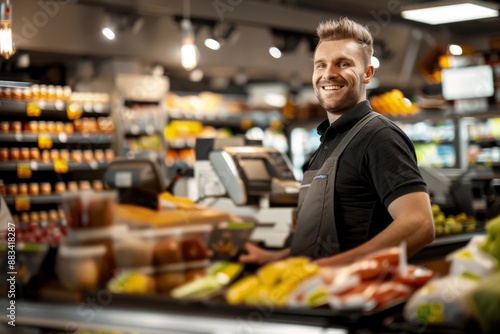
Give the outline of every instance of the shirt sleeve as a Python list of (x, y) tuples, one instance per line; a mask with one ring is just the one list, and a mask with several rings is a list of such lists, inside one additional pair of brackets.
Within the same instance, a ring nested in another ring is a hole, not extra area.
[(418, 168), (415, 151), (412, 143), (404, 134), (391, 127), (384, 127), (375, 133), (370, 141), (364, 156), (366, 160), (363, 165), (365, 169), (364, 173), (372, 184), (382, 202), (387, 207), (397, 198), (406, 194), (414, 192), (427, 192), (427, 188)]

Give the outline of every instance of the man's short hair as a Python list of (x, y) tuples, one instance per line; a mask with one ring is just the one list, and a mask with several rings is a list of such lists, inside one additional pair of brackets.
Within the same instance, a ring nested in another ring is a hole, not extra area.
[(338, 20), (330, 20), (321, 22), (316, 31), (319, 38), (318, 46), (322, 41), (328, 41), (346, 39), (354, 39), (360, 44), (364, 53), (364, 57), (367, 65), (371, 63), (371, 57), (373, 54), (373, 38), (367, 27), (345, 17), (343, 17)]

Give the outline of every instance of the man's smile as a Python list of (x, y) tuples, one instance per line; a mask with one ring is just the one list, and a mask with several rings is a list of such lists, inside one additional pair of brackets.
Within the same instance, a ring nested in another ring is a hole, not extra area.
[(344, 86), (334, 85), (331, 85), (327, 86), (323, 86), (322, 89), (328, 91), (338, 90), (342, 88)]

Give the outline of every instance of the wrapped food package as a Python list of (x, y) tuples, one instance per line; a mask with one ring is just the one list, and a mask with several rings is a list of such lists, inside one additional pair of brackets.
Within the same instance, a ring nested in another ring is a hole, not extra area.
[(492, 272), (498, 268), (496, 259), (491, 255), (481, 250), (481, 246), (487, 241), (487, 236), (474, 236), (466, 246), (448, 255), (446, 259), (451, 262), (449, 273), (449, 275), (464, 276), (479, 279)]
[(436, 325), (446, 325), (458, 327), (464, 324), (473, 317), (472, 309), (468, 300), (468, 295), (479, 286), (479, 281), (459, 276), (448, 276), (440, 278), (436, 278), (415, 292), (406, 303), (404, 309), (404, 315), (406, 320), (411, 324), (424, 323)]

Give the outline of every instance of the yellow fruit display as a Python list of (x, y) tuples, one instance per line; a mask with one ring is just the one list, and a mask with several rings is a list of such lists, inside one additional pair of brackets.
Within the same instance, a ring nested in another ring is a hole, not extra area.
[(155, 283), (154, 279), (147, 275), (137, 272), (126, 272), (128, 273), (123, 273), (117, 276), (108, 282), (108, 287), (111, 292), (116, 293), (148, 294), (155, 292)]
[(382, 114), (393, 116), (400, 116), (411, 115), (415, 114), (419, 112), (419, 108), (417, 104), (412, 102), (405, 97), (401, 91), (397, 89), (394, 89), (390, 91), (380, 95), (371, 97), (369, 101), (373, 109), (374, 110)]
[(437, 236), (452, 234), (456, 234), (466, 232), (471, 232), (477, 230), (477, 222), (475, 218), (471, 216), (467, 216), (467, 214), (462, 212), (456, 215), (451, 215), (445, 216), (438, 204), (432, 204), (432, 209), (435, 227), (435, 232)]
[(248, 276), (239, 280), (229, 288), (226, 294), (226, 300), (231, 304), (236, 304), (243, 303), (251, 305), (262, 305), (271, 303), (277, 306), (286, 306), (288, 298), (293, 291), (304, 281), (318, 272), (319, 268), (304, 257), (293, 257), (288, 259), (269, 264), (261, 268), (256, 275)]

